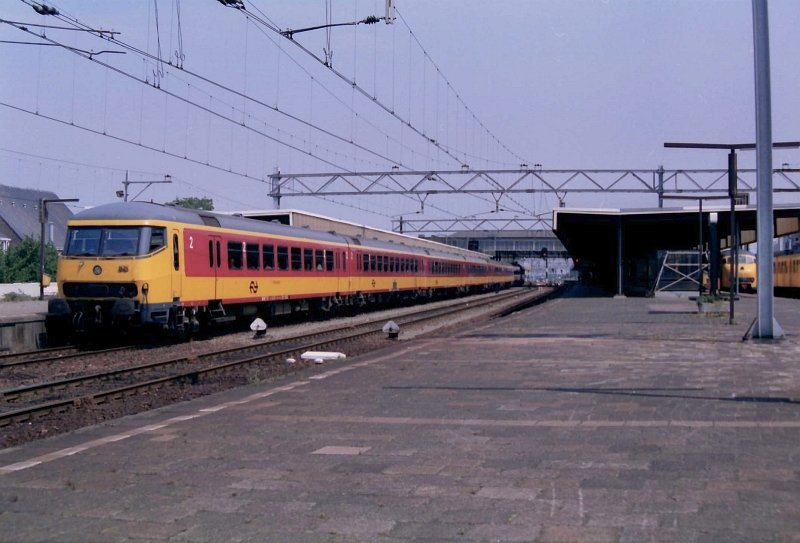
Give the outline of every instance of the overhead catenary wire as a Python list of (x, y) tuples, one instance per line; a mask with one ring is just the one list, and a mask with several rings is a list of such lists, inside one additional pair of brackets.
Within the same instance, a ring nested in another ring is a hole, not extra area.
[[(78, 51), (49, 37), (43, 37), (53, 45), (59, 46), (85, 57), (89, 60), (114, 71), (122, 75), (156, 89), (177, 99), (191, 104), (198, 108), (203, 109), (220, 117), (240, 125), (243, 125), (234, 119), (230, 119), (201, 105), (195, 103), (183, 98), (166, 88), (162, 88), (160, 84), (156, 86), (152, 85), (145, 79), (143, 80), (121, 69), (93, 58), (91, 58), (90, 54), (82, 51)], [(294, 120), (305, 125), (310, 126), (328, 135), (346, 143), (360, 147), (369, 152), (391, 163), (391, 159), (367, 148), (354, 143), (323, 128), (314, 125), (294, 115), (281, 111), (281, 113)], [(255, 102), (265, 107), (270, 108), (270, 106), (262, 102), (233, 89), (220, 84), (202, 76), (193, 73), (192, 75), (203, 81), (219, 87), (233, 94)], [(265, 134), (262, 135), (302, 153), (309, 154), (303, 149), (289, 144)], [(330, 161), (317, 157), (326, 164), (348, 171), (347, 169)], [(16, 25), (12, 25), (26, 32), (30, 32)], [(166, 73), (162, 71), (162, 79)], [(162, 61), (157, 59), (157, 63)], [(153, 55), (147, 55), (153, 58)], [(244, 128), (250, 128), (245, 125)]]
[[(353, 78), (350, 82), (351, 84), (351, 103), (352, 105), (350, 109), (351, 111), (351, 138), (354, 142), (356, 135), (356, 126), (357, 126), (355, 121), (359, 116), (355, 109), (354, 98), (356, 90), (357, 90), (363, 95), (377, 102), (377, 98), (373, 92), (373, 96), (370, 97), (366, 90), (360, 88), (356, 81), (355, 71)], [(265, 24), (265, 26), (274, 32), (285, 36), (285, 33), (281, 33), (277, 25), (274, 21), (270, 20), (270, 24)], [(404, 126), (408, 126), (414, 130), (417, 130), (411, 125), (410, 121), (406, 121), (399, 117), (397, 117), (401, 122), (401, 131), (400, 133), (402, 137), (402, 130)], [(294, 43), (299, 46), (305, 52), (318, 61), (320, 61), (320, 59), (306, 48), (302, 46), (291, 40)], [(422, 134), (426, 142), (432, 143), (438, 147), (437, 143), (436, 138), (431, 138), (426, 134)], [(263, 11), (260, 10), (257, 6), (253, 6), (262, 16), (266, 17)], [(511, 198), (516, 204), (524, 209), (527, 209), (524, 205)], [(478, 195), (470, 195), (487, 202), (484, 198)], [(409, 84), (411, 85), (412, 81), (411, 72), (409, 72)], [(424, 59), (429, 57), (426, 51), (425, 52), (423, 48)], [(354, 43), (357, 43), (357, 32), (354, 35)], [(341, 78), (343, 76), (335, 70), (331, 70), (334, 72)], [(449, 83), (448, 81), (448, 88), (452, 89), (455, 94), (455, 91)], [(357, 48), (354, 47), (354, 56), (355, 56), (357, 52)], [(452, 158), (455, 153), (448, 153), (445, 151), (446, 154), (450, 154)], [(354, 68), (354, 70), (357, 63), (354, 57)], [(413, 63), (409, 62), (409, 71)], [(488, 163), (492, 159), (487, 158), (485, 159)], [(411, 56), (411, 49), (409, 52), (409, 61)], [(413, 93), (410, 86), (409, 94)], [(356, 17), (358, 8), (356, 2)], [(411, 40), (409, 43), (409, 47), (413, 46), (412, 45)], [(251, 16), (252, 16), (252, 12), (246, 12)], [(315, 77), (309, 75), (313, 81)], [(436, 66), (437, 72), (441, 71)], [(395, 107), (392, 107), (392, 114)], [(322, 62), (323, 66), (327, 63)], [(384, 105), (383, 108), (385, 110), (387, 109)], [(423, 96), (426, 94), (423, 90)], [(425, 119), (423, 114), (423, 123)], [(503, 164), (502, 162), (498, 162), (498, 164)], [(427, 155), (429, 159), (431, 155)], [(258, 18), (253, 18), (258, 21)], [(410, 116), (410, 109), (409, 110), (409, 118)], [(245, 11), (241, 9), (239, 10), (245, 12)], [(438, 132), (438, 125), (436, 128)], [(466, 143), (466, 136), (464, 140)], [(532, 213), (529, 209), (527, 211)], [(408, 106), (410, 107), (410, 101)], [(295, 61), (296, 65), (298, 63)], [(309, 73), (306, 71), (307, 75)], [(458, 98), (460, 99), (460, 95)], [(387, 134), (387, 138), (389, 137)], [(437, 84), (438, 86), (438, 79)], [(466, 124), (465, 129), (466, 131)], [(424, 125), (423, 128), (424, 131)]]
[(465, 109), (486, 133), (490, 135), (492, 139), (510, 154), (521, 162), (530, 162), (524, 159), (509, 148), (492, 133), (478, 118), (472, 109), (467, 105), (456, 91), (439, 67), (432, 58), (424, 47), (419, 39), (410, 27), (408, 23), (398, 9), (395, 7), (395, 11), (402, 22), (406, 27), (413, 38), (423, 52), (425, 58), (429, 59), (431, 63), (436, 69), (446, 83), (447, 87), (452, 89), (458, 100), (464, 105)]
[[(180, 101), (190, 104), (212, 115), (257, 133), (266, 138), (303, 154), (310, 155), (328, 165), (346, 172), (350, 173), (347, 169), (333, 162), (313, 154), (296, 145), (282, 141), (252, 127), (243, 125), (232, 118), (227, 117), (207, 107), (180, 96), (162, 86), (154, 86), (142, 79), (123, 70), (92, 58), (87, 55), (81, 55), (69, 47), (63, 48), (77, 54), (107, 69), (150, 87), (155, 90)], [(103, 130), (98, 130), (72, 122), (68, 122), (49, 115), (42, 114), (38, 111), (33, 111), (3, 102), (0, 105), (38, 116), (49, 120), (71, 126), (119, 141), (135, 145), (146, 149), (206, 166), (228, 173), (264, 183), (265, 179), (251, 176), (244, 172), (237, 172), (231, 167), (227, 168), (216, 166), (211, 163), (189, 158), (167, 150), (165, 141), (161, 148), (134, 141), (124, 137), (112, 135)], [(56, 45), (63, 45), (50, 38), (44, 38)], [(31, 32), (21, 27), (20, 30)], [(447, 210), (439, 209), (446, 212)]]
[[(369, 92), (357, 83), (355, 78), (351, 79), (341, 72), (332, 67), (327, 67), (330, 72), (335, 75), (344, 82), (352, 86), (353, 91), (358, 93), (363, 96), (390, 115), (404, 121), (409, 128), (421, 137), (427, 140), (436, 146), (436, 142), (432, 142), (415, 126), (409, 120), (404, 120), (398, 115), (388, 106), (378, 99), (373, 99)], [(307, 48), (295, 40), (291, 39), (289, 41), (308, 55), (317, 60), (320, 64), (325, 65), (325, 61), (317, 56)], [(283, 36), (282, 32), (271, 25), (266, 25), (269, 29)], [(457, 162), (458, 158), (447, 153), (453, 160)], [(252, 6), (260, 13), (262, 13), (256, 6)], [(254, 20), (261, 22), (258, 17), (254, 17)], [(247, 3), (252, 5), (252, 1)]]
[[(313, 124), (303, 120), (298, 117), (276, 109), (280, 113), (294, 120), (313, 127), (325, 133), (386, 160), (391, 163), (397, 163), (397, 161), (384, 156), (379, 153), (355, 142), (355, 134), (348, 140), (341, 137)], [(270, 108), (268, 104), (246, 95), (240, 92), (195, 73), (187, 70), (181, 70), (185, 73), (187, 73), (203, 81), (219, 87), (227, 91), (245, 98), (265, 107)], [(123, 43), (123, 46), (142, 55), (152, 59), (163, 66), (163, 59), (158, 58), (154, 58), (154, 55), (147, 53), (118, 40), (115, 43)], [(354, 113), (356, 119), (360, 117), (353, 107), (351, 109)], [(296, 146), (289, 144), (289, 147), (297, 150)], [(483, 198), (477, 195), (471, 195), (477, 198), (483, 200)], [(75, 19), (75, 23), (83, 24)], [(335, 165), (328, 161), (328, 165)], [(344, 171), (348, 170), (340, 166)], [(415, 152), (412, 148), (410, 152)], [(309, 76), (314, 80), (313, 76)]]
[[(259, 105), (272, 110), (294, 121), (314, 129), (328, 136), (372, 154), (391, 164), (397, 163), (392, 158), (385, 156), (358, 143), (349, 138), (336, 134), (331, 131), (304, 120), (299, 117), (279, 108), (277, 97), (280, 94), (276, 92), (276, 105), (272, 106), (263, 101), (236, 90), (190, 70), (182, 68), (181, 71), (204, 82)], [(164, 59), (135, 47), (119, 39), (115, 39), (114, 43), (128, 50), (153, 61), (159, 66), (163, 66)], [(71, 23), (83, 25), (79, 20), (67, 18)], [(279, 89), (280, 82), (278, 77), (277, 85)], [(53, 43), (53, 45), (59, 45), (63, 47), (65, 45)], [(374, 124), (372, 128), (379, 129)], [(162, 68), (161, 74), (165, 73)], [(87, 31), (91, 32), (88, 26)], [(104, 38), (98, 35), (97, 37)]]
[[(306, 142), (307, 149), (303, 149), (295, 145), (289, 144), (288, 145), (284, 142), (276, 138), (272, 138), (267, 134), (265, 134), (261, 131), (250, 127), (246, 127), (248, 129), (260, 134), (265, 137), (267, 137), (279, 144), (284, 145), (293, 150), (297, 152), (302, 152), (301, 156), (308, 156), (306, 155), (314, 156), (314, 153), (308, 151), (312, 148), (310, 142)], [(150, 60), (155, 60), (156, 65), (161, 68), (165, 67), (164, 66), (164, 59), (159, 56), (155, 57), (155, 59), (153, 55), (149, 55)], [(210, 108), (201, 108), (205, 109), (207, 113), (212, 115), (216, 115), (230, 122), (234, 122), (234, 119), (223, 116), (218, 113), (213, 111), (209, 111)], [(336, 165), (334, 161), (327, 160), (317, 156), (314, 157), (332, 166), (341, 168), (341, 169), (346, 171), (348, 169)], [(174, 92), (170, 91), (165, 93), (175, 99), (181, 100), (183, 97), (176, 95)], [(361, 146), (362, 150), (375, 154), (373, 150)], [(161, 149), (153, 149), (162, 152), (166, 152), (166, 144), (164, 144)], [(201, 78), (202, 79), (212, 84), (216, 84), (216, 83), (207, 78)], [(233, 89), (228, 88), (223, 85), (226, 91), (236, 93)], [(228, 168), (228, 170), (223, 169), (225, 168), (219, 168), (223, 171), (226, 171), (232, 170), (232, 168)], [(183, 99), (184, 102), (189, 103), (192, 101), (190, 100)], [(294, 118), (302, 123), (304, 121), (302, 119)], [(313, 146), (314, 149), (318, 149), (320, 146), (314, 145)], [(248, 96), (247, 101), (253, 98)], [(157, 4), (155, 1), (154, 5), (157, 9)], [(97, 36), (106, 39), (108, 39), (103, 36)], [(386, 159), (388, 157), (384, 156), (382, 158)], [(401, 118), (397, 119), (402, 122)], [(105, 65), (104, 63), (100, 63), (101, 65)], [(321, 89), (324, 85), (320, 85)], [(165, 88), (162, 92), (166, 92)], [(179, 158), (183, 158), (176, 154)], [(396, 162), (396, 159), (391, 162)], [(115, 42), (119, 44), (119, 41)], [(159, 84), (162, 82), (159, 80)], [(409, 148), (410, 149), (414, 152), (413, 149)], [(133, 78), (137, 80), (137, 78)], [(192, 104), (196, 106), (196, 104)]]
[[(147, 64), (147, 59), (154, 61), (155, 65), (164, 68), (165, 59), (131, 45), (120, 39), (110, 40), (104, 35), (105, 31), (96, 31), (76, 18), (67, 16), (59, 13), (59, 19), (79, 26), (84, 30), (122, 47), (143, 57), (143, 61)], [(244, 96), (248, 100), (270, 109), (296, 122), (307, 124), (305, 121), (279, 108), (278, 100), (280, 85), (280, 55), (282, 51), (281, 45), (267, 36), (278, 48), (279, 55), (276, 88), (276, 106), (271, 106), (250, 96)], [(320, 85), (326, 92), (360, 119), (372, 128), (389, 137), (398, 144), (403, 145), (402, 140), (397, 140), (367, 119), (359, 116), (352, 105), (348, 105), (325, 86)], [(316, 126), (315, 129), (327, 135), (376, 155), (390, 163), (397, 164), (396, 160), (377, 154), (349, 138), (337, 135), (321, 127)], [(181, 71), (206, 83), (216, 86), (221, 89), (234, 94), (242, 94), (227, 86), (212, 80), (195, 72), (181, 68)], [(310, 77), (314, 77), (295, 60), (289, 57), (292, 61)], [(405, 146), (414, 155), (425, 157), (413, 148)], [(279, 33), (278, 29), (273, 25), (266, 25), (272, 30)], [(146, 79), (149, 83), (150, 70), (146, 70), (147, 74)], [(31, 0), (22, 0), (22, 2), (31, 5)], [(149, 34), (149, 20), (148, 16), (148, 36)], [(400, 164), (401, 168), (407, 166)], [(248, 16), (252, 15), (248, 11)]]
[[(256, 11), (262, 15), (263, 19), (253, 16), (252, 12), (247, 12), (248, 16), (253, 18), (270, 30), (277, 33), (280, 33), (278, 26), (265, 14), (260, 10), (257, 6), (253, 5)], [(157, 66), (163, 66), (163, 59), (160, 55), (155, 60)], [(314, 58), (318, 58), (317, 57), (295, 42), (294, 43), (299, 46)], [(415, 129), (409, 121), (403, 121), (407, 126), (413, 130)], [(357, 89), (363, 94), (368, 97), (369, 97), (368, 93), (362, 89)], [(71, 19), (70, 22), (76, 23), (82, 25), (77, 19)], [(22, 0), (22, 1), (32, 6), (32, 2), (30, 0)], [(154, 0), (154, 4), (156, 11), (158, 7), (157, 4), (157, 0)], [(425, 52), (423, 48), (423, 51), (426, 57), (430, 58), (426, 51)], [(243, 12), (243, 4), (240, 2), (236, 4), (242, 4), (240, 10), (241, 8)], [(416, 41), (419, 42), (415, 35), (412, 34)], [(427, 142), (432, 138), (428, 138), (424, 136)], [(408, 29), (408, 24), (404, 20), (404, 23)], [(416, 152), (411, 148), (412, 153), (416, 154)], [(337, 72), (336, 72), (340, 77), (344, 77)], [(131, 50), (136, 50), (136, 48), (131, 48)], [(154, 58), (151, 54), (149, 58)], [(441, 142), (436, 142), (435, 144), (439, 144)], [(90, 28), (86, 28), (87, 30), (91, 30)], [(449, 155), (452, 153), (444, 153)], [(229, 91), (232, 89), (225, 89)], [(381, 106), (385, 107), (382, 103)], [(100, 35), (99, 37), (105, 37)], [(198, 74), (192, 74), (196, 76)], [(417, 130), (418, 134), (420, 132)], [(410, 32), (410, 27), (409, 30)], [(209, 82), (211, 81), (206, 81)], [(296, 120), (298, 119), (293, 119)]]

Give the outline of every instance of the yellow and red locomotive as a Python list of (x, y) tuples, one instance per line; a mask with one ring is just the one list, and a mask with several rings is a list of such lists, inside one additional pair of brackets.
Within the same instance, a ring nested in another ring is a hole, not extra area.
[(395, 300), (483, 291), (511, 286), (515, 279), (515, 268), (477, 253), (468, 255), (448, 251), (323, 232), (234, 216), (141, 202), (107, 204), (83, 211), (69, 221), (66, 245), (58, 265), (59, 296), (49, 302), (46, 322), (49, 336), (54, 339), (78, 333), (99, 334), (111, 329), (167, 329), (179, 334), (188, 334), (202, 326), (243, 317), (270, 317), (308, 311), (327, 311)]

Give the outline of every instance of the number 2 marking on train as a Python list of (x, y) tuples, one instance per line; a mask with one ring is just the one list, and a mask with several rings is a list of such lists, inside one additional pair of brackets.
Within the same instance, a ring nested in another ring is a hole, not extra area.
[(189, 248), (192, 249), (193, 249), (193, 236), (189, 236)]

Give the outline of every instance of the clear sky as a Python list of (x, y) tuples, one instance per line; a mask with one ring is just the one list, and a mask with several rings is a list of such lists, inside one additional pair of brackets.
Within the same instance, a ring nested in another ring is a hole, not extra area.
[[(114, 201), (127, 172), (131, 181), (159, 180), (170, 173), (173, 184), (151, 186), (138, 198), (163, 202), (186, 196), (211, 197), (219, 210), (270, 209), (268, 177), (276, 168), (290, 173), (403, 169), (458, 169), (464, 161), (477, 168), (517, 167), (520, 163), (541, 164), (546, 169), (652, 169), (725, 168), (725, 152), (664, 150), (664, 141), (740, 143), (755, 140), (752, 11), (750, 0), (547, 0), (454, 1), (395, 0), (399, 16), (394, 24), (347, 26), (296, 34), (294, 40), (320, 59), (332, 50), (331, 64), (341, 77), (270, 28), (295, 29), (326, 23), (326, 5), (331, 7), (331, 22), (347, 22), (385, 13), (383, 0), (245, 1), (252, 18), (215, 0), (61, 0), (52, 3), (63, 15), (95, 29), (115, 30), (118, 44), (81, 32), (46, 28), (47, 42), (33, 24), (72, 26), (69, 21), (35, 13), (28, 0), (4, 0), (0, 19), (25, 23), (33, 35), (8, 24), (0, 24), (0, 40), (54, 43), (84, 51), (127, 51), (95, 54), (92, 61), (64, 47), (0, 43), (0, 180), (2, 184), (50, 190), (88, 206)], [(796, 0), (773, 0), (769, 3), (774, 141), (800, 140), (800, 6)], [(414, 198), (285, 198), (282, 204), (389, 229), (390, 217), (420, 209)], [(425, 217), (488, 213), (493, 204), (471, 196), (426, 201)], [(567, 204), (617, 207), (656, 206), (654, 197), (568, 196)], [(549, 211), (556, 201), (551, 195), (517, 197), (518, 208), (533, 212)], [(773, 162), (800, 167), (800, 151), (776, 151)], [(754, 167), (754, 153), (742, 152), (740, 167)], [(145, 185), (130, 185), (131, 197)], [(775, 201), (797, 201), (793, 193)]]

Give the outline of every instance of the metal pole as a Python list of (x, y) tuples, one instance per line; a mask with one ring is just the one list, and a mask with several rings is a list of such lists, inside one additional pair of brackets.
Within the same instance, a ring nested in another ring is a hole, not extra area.
[(275, 209), (280, 209), (281, 194), (280, 191), (280, 181), (281, 177), (280, 172), (277, 168), (274, 173), (270, 175), (270, 195), (273, 200), (273, 204)]
[(719, 262), (719, 244), (717, 224), (718, 222), (718, 214), (714, 212), (709, 214), (709, 266), (710, 288), (710, 294), (716, 298), (718, 294)]
[(623, 296), (623, 257), (622, 255), (623, 249), (622, 221), (620, 216), (617, 221), (617, 296)]
[(731, 149), (728, 158), (729, 191), (730, 201), (730, 224), (729, 269), (729, 288), (730, 292), (729, 301), (729, 324), (733, 326), (734, 320), (734, 306), (737, 289), (738, 276), (737, 271), (738, 265), (736, 248), (738, 244), (737, 235), (737, 229), (735, 207), (735, 201), (738, 189), (738, 179), (737, 156), (735, 150)]
[(699, 223), (698, 228), (699, 228), (698, 267), (698, 296), (702, 296), (704, 290), (703, 277), (703, 252), (704, 247), (703, 234), (703, 202), (702, 198), (698, 198), (699, 208)]
[(128, 170), (126, 170), (125, 179), (123, 183), (124, 187), (124, 196), (123, 198), (124, 202), (128, 202), (128, 193), (129, 179), (129, 175)]
[(752, 0), (753, 9), (756, 121), (757, 185), (757, 232), (758, 250), (757, 259), (758, 305), (757, 320), (753, 329), (753, 338), (773, 339), (783, 337), (782, 329), (774, 319), (773, 296), (773, 258), (772, 243), (774, 232), (773, 223), (772, 176), (772, 137), (771, 114), (770, 64), (769, 43), (768, 12), (766, 0)]
[(47, 216), (46, 209), (46, 203), (43, 197), (40, 201), (40, 206), (39, 213), (41, 230), (40, 235), (39, 275), (39, 285), (40, 289), (39, 296), (39, 300), (44, 300), (44, 282), (45, 260), (45, 237)]
[(664, 171), (663, 165), (659, 165), (657, 172), (658, 178), (658, 207), (663, 209), (663, 198), (664, 190), (663, 186), (664, 180)]

